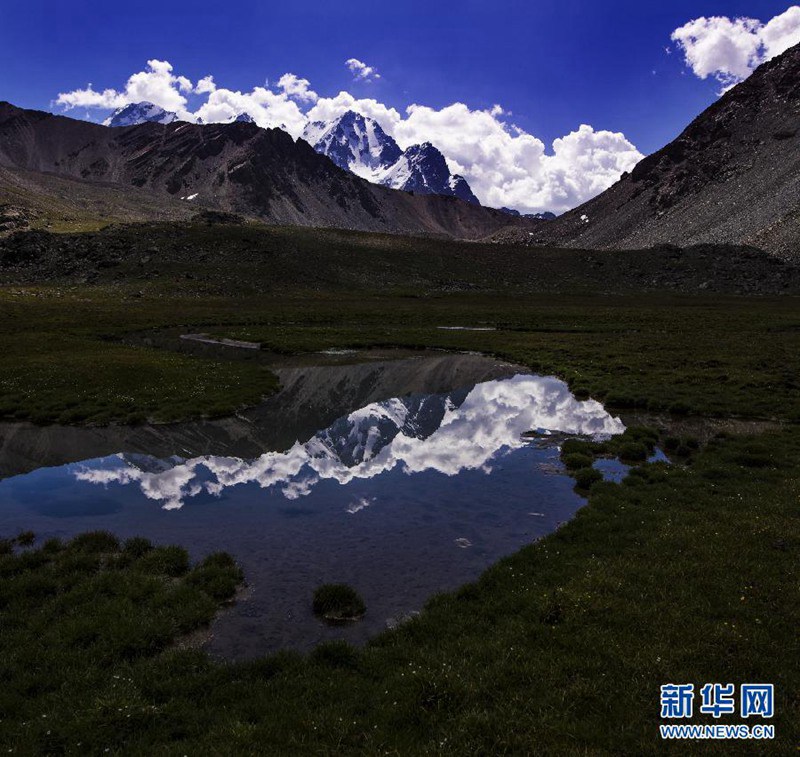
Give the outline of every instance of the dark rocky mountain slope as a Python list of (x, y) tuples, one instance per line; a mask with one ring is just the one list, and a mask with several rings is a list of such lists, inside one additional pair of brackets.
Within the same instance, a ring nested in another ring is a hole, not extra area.
[(511, 218), (503, 213), (449, 197), (412, 194), (372, 184), (341, 169), (302, 140), (295, 141), (281, 129), (262, 129), (249, 122), (201, 125), (178, 122), (168, 124), (148, 123), (114, 129), (43, 112), (19, 109), (8, 103), (0, 103), (0, 167), (11, 171), (44, 172), (99, 185), (123, 185), (146, 190), (152, 195), (255, 217), (271, 223), (334, 227), (413, 234), (430, 233), (469, 239), (482, 238), (511, 225), (533, 229), (535, 221)]
[(786, 257), (800, 258), (800, 44), (759, 67), (750, 77), (729, 91), (693, 121), (672, 143), (642, 160), (633, 171), (602, 194), (540, 228), (533, 241), (587, 248), (637, 248), (666, 243), (682, 246), (700, 243), (724, 243), (753, 245)]
[(38, 230), (12, 233), (0, 239), (0, 285), (43, 283), (94, 283), (127, 291), (162, 292), (169, 281), (170, 291), (224, 296), (301, 291), (491, 292), (517, 296), (541, 292), (584, 293), (622, 293), (659, 291), (743, 294), (795, 294), (800, 293), (800, 267), (752, 248), (705, 244), (683, 250), (659, 249), (604, 251), (541, 248), (325, 229), (240, 224), (241, 218), (207, 210), (188, 222), (116, 224), (92, 233), (50, 233)]

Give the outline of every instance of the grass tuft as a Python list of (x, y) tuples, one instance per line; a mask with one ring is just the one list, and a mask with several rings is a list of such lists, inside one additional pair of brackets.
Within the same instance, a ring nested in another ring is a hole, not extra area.
[(34, 544), (36, 537), (34, 532), (30, 530), (26, 530), (19, 533), (16, 538), (16, 542), (21, 546), (26, 547), (32, 546)]
[(313, 597), (312, 608), (315, 614), (325, 620), (334, 623), (358, 620), (366, 613), (366, 607), (364, 601), (353, 588), (345, 584), (322, 584), (315, 592)]
[(106, 553), (115, 552), (119, 549), (120, 543), (118, 538), (109, 532), (105, 531), (94, 531), (85, 533), (77, 536), (72, 539), (70, 543), (71, 552), (102, 553)]
[(603, 479), (602, 473), (598, 470), (592, 467), (586, 467), (577, 470), (572, 474), (576, 482), (576, 487), (581, 490), (586, 491), (592, 488), (597, 483)]

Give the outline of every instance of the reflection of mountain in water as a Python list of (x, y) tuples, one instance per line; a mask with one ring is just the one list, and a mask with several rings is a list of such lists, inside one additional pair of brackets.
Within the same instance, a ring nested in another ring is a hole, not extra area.
[(285, 452), (267, 452), (252, 460), (208, 455), (187, 460), (174, 458), (166, 462), (140, 455), (119, 456), (119, 466), (81, 469), (74, 473), (79, 480), (101, 484), (136, 484), (147, 498), (160, 502), (165, 509), (180, 508), (186, 501), (201, 494), (219, 496), (229, 487), (250, 483), (280, 491), (289, 500), (308, 495), (320, 481), (332, 480), (344, 485), (358, 479), (370, 479), (397, 468), (409, 475), (431, 470), (451, 477), (464, 470), (490, 470), (492, 461), (525, 443), (520, 434), (532, 429), (590, 435), (619, 433), (625, 429), (619, 420), (611, 417), (596, 400), (576, 401), (564, 383), (556, 378), (518, 375), (511, 378), (480, 383), (471, 388), (442, 394), (416, 395), (372, 403), (338, 419), (304, 443), (297, 442)]
[(469, 388), (447, 394), (416, 396), (392, 399), (384, 402), (374, 403), (337, 420), (327, 429), (316, 434), (316, 439), (323, 444), (344, 464), (349, 468), (374, 458), (399, 435), (419, 439), (426, 439), (440, 427), (447, 411), (460, 406), (469, 393)]
[(281, 391), (258, 405), (229, 418), (172, 424), (131, 427), (113, 425), (105, 427), (55, 426), (42, 427), (24, 423), (0, 423), (0, 478), (46, 467), (112, 455), (121, 451), (165, 458), (177, 453), (186, 458), (209, 455), (255, 458), (267, 450), (285, 450), (299, 439), (308, 439), (320, 428), (359, 408), (394, 397), (416, 394), (438, 394), (492, 379), (514, 375), (515, 367), (483, 356), (468, 354), (423, 353), (419, 355), (363, 361), (370, 355), (366, 352), (360, 355), (362, 362), (329, 365), (272, 367), (281, 381)]

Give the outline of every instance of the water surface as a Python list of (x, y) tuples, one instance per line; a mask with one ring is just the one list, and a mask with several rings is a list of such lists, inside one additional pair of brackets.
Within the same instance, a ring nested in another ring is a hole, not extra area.
[[(121, 536), (143, 535), (158, 543), (182, 543), (195, 558), (219, 549), (231, 552), (242, 565), (250, 587), (244, 599), (214, 623), (208, 650), (229, 658), (244, 658), (288, 647), (304, 650), (325, 639), (343, 637), (356, 644), (422, 607), (431, 595), (475, 579), (492, 563), (555, 529), (584, 503), (558, 463), (558, 442), (564, 434), (609, 435), (625, 429), (595, 401), (577, 401), (561, 380), (527, 374), (517, 367), (478, 356), (442, 354), (332, 366), (293, 366), (277, 370), (284, 389), (260, 407), (224, 421), (133, 429), (40, 429), (11, 423), (0, 430), (0, 534), (31, 528), (41, 537), (68, 536), (90, 529), (108, 529)], [(323, 582), (349, 582), (364, 596), (368, 610), (363, 621), (344, 627), (327, 627), (311, 615), (310, 602), (314, 589)], [(521, 436), (532, 429), (543, 433), (535, 440)]]

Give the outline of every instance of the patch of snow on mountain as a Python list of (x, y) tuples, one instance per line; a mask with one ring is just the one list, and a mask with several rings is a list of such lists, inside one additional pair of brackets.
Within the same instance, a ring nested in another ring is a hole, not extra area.
[(166, 110), (152, 103), (144, 101), (137, 103), (131, 103), (118, 109), (103, 123), (107, 126), (118, 127), (131, 126), (149, 122), (168, 124), (178, 120), (177, 114)]

